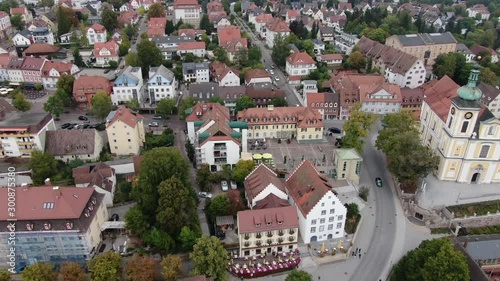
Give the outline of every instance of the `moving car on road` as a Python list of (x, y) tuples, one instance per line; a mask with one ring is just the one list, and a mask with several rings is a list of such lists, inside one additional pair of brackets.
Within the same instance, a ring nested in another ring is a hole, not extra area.
[(382, 187), (383, 183), (382, 185), (382, 181), (380, 177), (377, 177), (375, 180), (377, 187)]
[(227, 181), (222, 181), (221, 183), (222, 191), (228, 191), (228, 185)]
[(275, 81), (279, 81), (280, 80), (278, 76), (275, 76)]
[(159, 127), (159, 126), (158, 122), (151, 122), (150, 124), (149, 122), (149, 127)]

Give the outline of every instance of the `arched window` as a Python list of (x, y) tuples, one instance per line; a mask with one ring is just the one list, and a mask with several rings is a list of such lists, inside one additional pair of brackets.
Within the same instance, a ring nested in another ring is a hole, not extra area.
[(482, 145), (481, 150), (479, 156), (479, 158), (487, 158), (491, 145), (487, 144), (489, 145)]

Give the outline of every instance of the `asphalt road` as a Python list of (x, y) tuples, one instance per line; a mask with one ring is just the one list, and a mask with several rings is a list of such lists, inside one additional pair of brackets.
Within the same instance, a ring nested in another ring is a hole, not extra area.
[[(249, 27), (246, 22), (233, 13), (238, 23), (242, 28), (246, 32), (250, 38), (253, 45), (257, 46), (261, 49), (262, 55), (263, 63), (266, 69), (271, 69), (271, 67), (274, 63), (271, 56), (272, 51), (265, 46), (265, 42), (261, 41), (258, 37)], [(302, 103), (294, 92), (293, 88), (288, 82), (287, 78), (279, 67), (275, 67), (273, 76), (273, 81), (277, 87), (285, 91), (287, 101), (290, 106), (298, 106), (302, 105)], [(275, 81), (275, 77), (279, 77), (279, 81)]]

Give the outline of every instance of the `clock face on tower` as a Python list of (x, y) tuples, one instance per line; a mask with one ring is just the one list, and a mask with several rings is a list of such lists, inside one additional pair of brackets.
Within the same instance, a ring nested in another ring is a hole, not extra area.
[(455, 108), (451, 108), (451, 114), (454, 115), (455, 113)]
[(473, 114), (471, 112), (467, 112), (465, 115), (465, 119), (469, 119), (472, 118)]

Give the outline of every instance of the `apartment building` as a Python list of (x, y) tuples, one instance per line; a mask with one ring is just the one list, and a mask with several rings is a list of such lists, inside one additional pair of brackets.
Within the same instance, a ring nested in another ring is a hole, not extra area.
[(290, 33), (290, 29), (287, 23), (285, 22), (280, 18), (274, 18), (273, 21), (268, 22), (265, 26), (266, 32), (265, 39), (266, 37), (266, 44), (269, 48), (273, 48), (275, 39), (279, 34), (283, 37), (287, 37)]
[(46, 113), (35, 113), (25, 112), (27, 113), (15, 112), (8, 113), (1, 109), (0, 110), (0, 139), (1, 145), (0, 150), (2, 158), (11, 157), (15, 157), (30, 158), (32, 150), (37, 149), (43, 151), (45, 150), (45, 142), (47, 131), (57, 130), (53, 119), (51, 115)]
[(133, 112), (122, 104), (117, 110), (110, 112), (106, 119), (106, 131), (110, 148), (112, 154), (117, 155), (138, 155), (144, 145), (145, 139), (144, 120), (143, 116)]
[(53, 33), (46, 27), (36, 27), (32, 32), (32, 37), (33, 43), (43, 43), (53, 45), (55, 44), (55, 41)]
[(178, 47), (180, 43), (185, 42), (195, 42), (195, 37), (187, 36), (157, 36), (149, 39), (154, 42), (160, 50), (164, 56), (166, 60), (171, 60), (177, 53)]
[(75, 77), (75, 79), (79, 77), (80, 73), (80, 69), (74, 64), (70, 63), (50, 61), (46, 61), (42, 69), (42, 73), (41, 74), (42, 78), (42, 82), (44, 89), (49, 90), (57, 90), (57, 82), (63, 75), (67, 75)]
[(96, 42), (94, 45), (94, 56), (96, 59), (96, 63), (94, 63), (98, 66), (105, 67), (109, 66), (109, 61), (114, 61), (118, 63), (119, 59), (119, 46), (114, 40), (107, 42), (100, 43), (102, 42)]
[(97, 161), (104, 146), (102, 138), (95, 129), (82, 129), (80, 130), (62, 130), (48, 131), (46, 137), (46, 151), (52, 154), (56, 160), (60, 160), (66, 163), (77, 158), (83, 161)]
[(314, 110), (318, 110), (324, 120), (338, 120), (340, 112), (339, 107), (340, 101), (338, 93), (323, 92), (317, 93), (313, 93), (309, 93), (305, 94), (305, 100), (304, 102), (306, 106)]
[(111, 94), (112, 90), (112, 84), (109, 80), (102, 76), (94, 76), (82, 75), (76, 79), (73, 85), (73, 96), (78, 105), (79, 108), (91, 108), (91, 101), (95, 94), (100, 91), (104, 92), (109, 95)]
[[(26, 186), (18, 187), (16, 194), (16, 247), (15, 256), (17, 265), (28, 265), (38, 262), (49, 262), (59, 266), (64, 262), (75, 262), (84, 265), (98, 253), (98, 247), (102, 241), (101, 228), (108, 219), (107, 210), (103, 203), (103, 195), (98, 193), (92, 188), (85, 188), (54, 186), (49, 183), (44, 186), (30, 187)], [(8, 242), (12, 234), (7, 226), (12, 223), (6, 211), (0, 213), (0, 223), (1, 227), (0, 234), (0, 262), (8, 265), (10, 249)], [(7, 201), (10, 192), (7, 188), (0, 188), (0, 198)]]
[(316, 63), (306, 52), (295, 52), (289, 56), (286, 61), (286, 71), (289, 76), (289, 84), (300, 84), (301, 77), (307, 76), (308, 75), (317, 68)]
[(385, 44), (386, 45), (414, 56), (418, 59), (423, 60), (425, 65), (433, 65), (435, 60), (439, 54), (444, 54), (452, 52), (455, 52), (456, 48), (458, 42), (450, 32), (443, 33), (425, 33), (401, 35), (394, 35), (387, 38)]
[(177, 50), (177, 55), (182, 58), (183, 58), (188, 54), (192, 54), (200, 58), (201, 58), (205, 57), (206, 51), (206, 46), (205, 42), (201, 41), (202, 42), (183, 42), (179, 43)]
[(248, 139), (274, 138), (287, 139), (295, 139), (300, 143), (311, 141), (318, 141), (323, 139), (323, 134), (324, 124), (322, 121), (322, 117), (318, 111), (310, 109), (306, 107), (275, 107), (269, 104), (266, 108), (249, 108), (237, 113), (237, 121), (248, 122)]
[(44, 65), (47, 60), (40, 58), (30, 57), (26, 57), (23, 61), (23, 62), (20, 69), (21, 69), (25, 85), (32, 86), (36, 84), (42, 84), (42, 70)]
[(202, 11), (201, 6), (196, 0), (176, 0), (174, 3), (174, 24), (177, 24), (182, 18), (183, 23), (191, 24), (195, 28), (199, 28), (200, 23), (202, 15)]
[(144, 103), (146, 99), (146, 95), (144, 93), (142, 73), (142, 69), (139, 67), (134, 67), (128, 66), (122, 74), (114, 81), (113, 86), (113, 94), (111, 95), (112, 103), (115, 105), (119, 105), (124, 104), (132, 100), (137, 100), (140, 104)]
[(147, 88), (149, 95), (150, 100), (151, 104), (156, 103), (162, 99), (169, 98), (174, 98), (177, 96), (176, 91), (177, 84), (174, 73), (162, 65), (158, 67), (154, 67), (150, 68), (149, 75), (149, 79), (147, 83)]
[(86, 34), (89, 45), (93, 45), (96, 43), (103, 43), (107, 41), (107, 31), (103, 25), (96, 23), (94, 23), (91, 27), (87, 28)]
[(473, 69), (470, 75), (468, 84), (460, 87), (449, 78), (445, 76), (438, 81), (428, 85), (425, 90), (425, 98), (422, 107), (420, 120), (421, 128), (421, 137), (423, 144), (428, 145), (440, 158), (439, 166), (435, 174), (439, 180), (477, 184), (500, 183), (500, 164), (498, 160), (500, 156), (500, 121), (485, 105), (481, 104), (482, 91), (476, 86), (479, 78), (479, 70)]
[(209, 82), (210, 80), (210, 70), (209, 63), (196, 63), (192, 62), (190, 63), (184, 63), (182, 64), (183, 70), (183, 81), (188, 82), (194, 82), (198, 83)]

